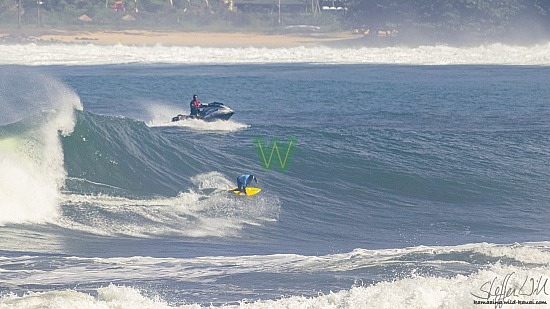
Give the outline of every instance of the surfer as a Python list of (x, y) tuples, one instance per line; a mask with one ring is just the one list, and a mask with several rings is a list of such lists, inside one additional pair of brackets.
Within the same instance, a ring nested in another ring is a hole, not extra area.
[(237, 178), (237, 182), (238, 190), (246, 194), (246, 188), (251, 182), (253, 180), (256, 182), (254, 183), (259, 183), (254, 175), (242, 175)]

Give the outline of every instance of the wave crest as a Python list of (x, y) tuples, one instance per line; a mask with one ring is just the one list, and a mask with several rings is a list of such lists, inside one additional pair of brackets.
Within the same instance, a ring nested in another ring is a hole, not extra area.
[[(490, 64), (519, 65), (550, 65), (549, 43), (527, 47), (506, 45), (499, 43), (474, 47), (452, 47), (443, 45), (410, 47), (385, 47), (341, 48), (319, 47), (267, 48), (207, 48), (193, 47), (135, 46), (117, 45), (113, 46), (57, 44), (39, 45), (34, 44), (20, 45), (0, 45), (0, 53), (4, 56), (0, 60), (0, 64), (41, 65), (93, 65), (139, 63), (147, 64), (156, 63), (185, 64), (253, 64), (276, 63), (317, 63), (340, 64), (399, 64), (422, 65)], [(47, 58), (42, 56), (47, 53)]]
[(82, 109), (82, 105), (77, 95), (55, 79), (23, 69), (14, 68), (0, 71), (0, 106), (5, 111), (0, 118), (0, 194), (0, 223), (45, 222), (58, 215), (58, 206), (59, 192), (65, 181), (64, 156), (59, 135), (69, 135), (75, 127), (74, 109)]

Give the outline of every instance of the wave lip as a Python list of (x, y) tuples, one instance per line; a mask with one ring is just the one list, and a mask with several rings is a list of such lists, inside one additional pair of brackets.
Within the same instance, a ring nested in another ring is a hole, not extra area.
[(58, 205), (60, 194), (60, 190), (64, 184), (66, 173), (64, 169), (64, 156), (59, 135), (70, 135), (75, 125), (73, 110), (83, 108), (77, 95), (62, 84), (52, 78), (24, 70), (8, 69), (0, 72), (0, 105), (8, 113), (3, 113), (0, 123), (0, 199), (0, 224), (34, 222), (46, 222), (59, 215)]

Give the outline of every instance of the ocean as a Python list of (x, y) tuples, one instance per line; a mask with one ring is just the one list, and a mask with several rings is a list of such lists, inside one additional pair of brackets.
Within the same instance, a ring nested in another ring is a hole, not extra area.
[[(550, 86), (550, 44), (529, 47), (496, 45), (466, 48), (438, 46), (371, 48), (226, 48), (16, 44), (0, 46), (0, 261), (0, 308), (523, 308), (550, 308)], [(236, 110), (231, 120), (211, 123), (194, 120), (171, 123), (172, 116), (188, 113), (193, 93), (203, 102), (222, 102)], [(226, 191), (236, 186), (237, 175), (254, 173), (263, 192), (242, 198)]]

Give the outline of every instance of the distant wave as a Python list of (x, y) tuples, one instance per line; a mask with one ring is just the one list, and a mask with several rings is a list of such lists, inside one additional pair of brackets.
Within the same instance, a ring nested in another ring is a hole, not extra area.
[(339, 64), (396, 64), (429, 65), (488, 64), (515, 65), (550, 65), (550, 43), (530, 47), (495, 44), (464, 48), (451, 47), (442, 45), (432, 46), (406, 47), (362, 48), (297, 47), (293, 48), (206, 48), (194, 47), (136, 46), (116, 45), (112, 46), (57, 44), (42, 45), (28, 44), (0, 45), (0, 64), (9, 65), (94, 65), (138, 63), (143, 64), (157, 63), (178, 64), (253, 64), (276, 63), (316, 63)]

